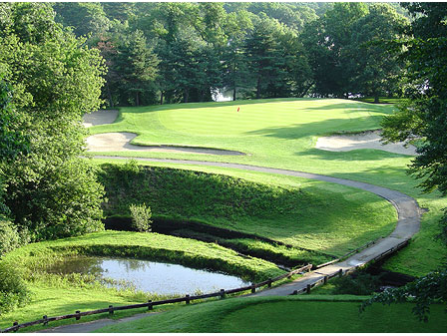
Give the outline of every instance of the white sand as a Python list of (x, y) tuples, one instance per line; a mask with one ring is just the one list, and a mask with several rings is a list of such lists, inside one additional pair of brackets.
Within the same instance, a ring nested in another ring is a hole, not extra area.
[(403, 142), (386, 144), (386, 145), (380, 142), (381, 136), (381, 131), (368, 131), (359, 134), (347, 135), (337, 135), (318, 138), (316, 146), (317, 149), (337, 152), (342, 151), (349, 151), (357, 149), (376, 149), (399, 154), (412, 155), (416, 155), (416, 149), (412, 144), (405, 147)]
[(84, 123), (83, 121), (84, 126), (88, 128), (94, 126), (113, 123), (116, 119), (118, 115), (118, 111), (116, 110), (98, 110), (100, 111), (93, 112), (89, 114), (85, 114), (83, 117)]
[[(138, 146), (130, 144), (130, 143), (137, 135), (133, 133), (106, 133), (89, 136), (86, 140), (87, 148), (88, 151), (100, 152), (115, 151), (133, 151), (156, 152), (190, 153), (195, 154), (220, 155), (245, 155), (244, 153), (233, 151), (214, 149), (199, 148), (175, 146), (160, 146), (156, 145), (152, 146)], [(114, 110), (101, 110), (88, 114), (84, 115), (84, 126), (89, 127), (106, 124), (110, 124), (114, 122), (118, 115), (118, 111)]]
[(239, 152), (215, 149), (198, 148), (175, 146), (160, 146), (156, 145), (152, 146), (138, 146), (130, 144), (130, 143), (137, 135), (133, 133), (127, 133), (124, 132), (120, 133), (108, 133), (93, 135), (86, 139), (88, 151), (100, 152), (115, 151), (132, 151), (155, 152), (163, 152), (186, 153), (198, 154), (219, 155), (245, 155)]

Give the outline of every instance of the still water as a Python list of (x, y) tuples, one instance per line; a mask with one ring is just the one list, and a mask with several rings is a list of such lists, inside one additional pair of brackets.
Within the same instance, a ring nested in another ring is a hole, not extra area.
[[(132, 284), (139, 290), (161, 294), (194, 294), (197, 290), (205, 293), (209, 293), (217, 291), (221, 289), (230, 289), (248, 285), (248, 283), (237, 277), (225, 274), (203, 270), (192, 269), (181, 265), (143, 260), (114, 258), (112, 257), (82, 257), (67, 258), (62, 262), (55, 264), (46, 272), (64, 274), (74, 273), (89, 274), (93, 274), (99, 279), (107, 278)], [(119, 288), (120, 285), (113, 285)]]

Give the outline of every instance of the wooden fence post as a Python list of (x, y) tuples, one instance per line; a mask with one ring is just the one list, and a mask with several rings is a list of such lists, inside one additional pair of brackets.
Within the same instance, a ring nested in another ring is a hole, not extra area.
[(343, 270), (341, 269), (339, 269), (338, 273), (339, 277), (342, 277), (343, 275)]
[(113, 309), (113, 305), (109, 305), (109, 315), (113, 315), (114, 313)]
[(77, 314), (76, 319), (76, 320), (80, 320), (81, 316), (80, 315), (80, 311), (76, 311), (75, 313)]
[(185, 297), (186, 299), (186, 304), (190, 304), (190, 298), (189, 300), (190, 296), (190, 295), (187, 294)]
[(47, 315), (44, 315), (43, 317), (44, 323), (43, 321), (43, 325), (48, 325), (48, 319)]
[(148, 310), (153, 310), (152, 300), (148, 300)]
[(256, 291), (256, 289), (255, 284), (252, 284), (251, 287), (251, 293), (255, 293)]
[(325, 286), (327, 284), (328, 280), (328, 276), (324, 276), (324, 282), (323, 282)]
[(220, 295), (221, 299), (224, 299), (225, 297), (225, 290), (223, 289), (220, 290)]
[(268, 288), (271, 288), (272, 286), (272, 281), (270, 278), (268, 281)]
[(306, 289), (307, 294), (310, 294), (311, 290), (311, 285), (309, 284), (307, 284)]

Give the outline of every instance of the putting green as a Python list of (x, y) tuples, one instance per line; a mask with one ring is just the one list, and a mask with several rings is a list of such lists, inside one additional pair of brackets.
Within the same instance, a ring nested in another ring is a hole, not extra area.
[[(340, 132), (356, 132), (380, 128), (380, 120), (394, 110), (393, 105), (379, 105), (339, 99), (272, 99), (215, 103), (198, 103), (127, 108), (120, 108), (120, 115), (114, 124), (91, 127), (91, 134), (114, 132), (133, 132), (139, 135), (132, 144), (159, 144), (215, 148), (240, 151), (250, 155), (244, 156), (195, 155), (191, 154), (143, 152), (101, 152), (102, 155), (115, 155), (131, 157), (143, 157), (185, 159), (208, 161), (233, 162), (304, 171), (365, 182), (397, 190), (416, 198), (421, 207), (428, 208), (429, 212), (422, 217), (421, 231), (415, 238), (412, 244), (397, 256), (397, 262), (391, 261), (392, 269), (414, 275), (421, 275), (436, 267), (446, 254), (446, 248), (433, 240), (438, 230), (438, 222), (445, 199), (440, 199), (438, 193), (422, 195), (417, 188), (418, 181), (407, 175), (406, 171), (412, 157), (378, 150), (368, 149), (355, 150), (347, 152), (330, 152), (316, 149), (315, 144), (319, 136)], [(173, 162), (158, 165), (177, 167)], [(235, 174), (243, 178), (243, 173)], [(426, 252), (429, 245), (431, 252)]]

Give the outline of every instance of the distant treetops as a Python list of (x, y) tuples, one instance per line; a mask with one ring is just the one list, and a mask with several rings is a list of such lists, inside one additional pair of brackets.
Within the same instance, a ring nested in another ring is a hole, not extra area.
[(234, 99), (245, 98), (299, 97), (310, 94), (325, 97), (345, 97), (351, 94), (359, 94), (377, 97), (401, 93), (405, 76), (402, 64), (396, 56), (388, 54), (378, 41), (400, 38), (409, 22), (401, 13), (405, 11), (396, 4), (331, 3), (55, 3), (53, 7), (57, 14), (57, 21), (72, 27), (75, 34), (88, 36), (88, 43), (91, 47), (99, 49), (108, 67), (103, 94), (109, 105), (143, 105), (159, 103), (210, 101), (213, 90), (220, 88), (231, 92)]

